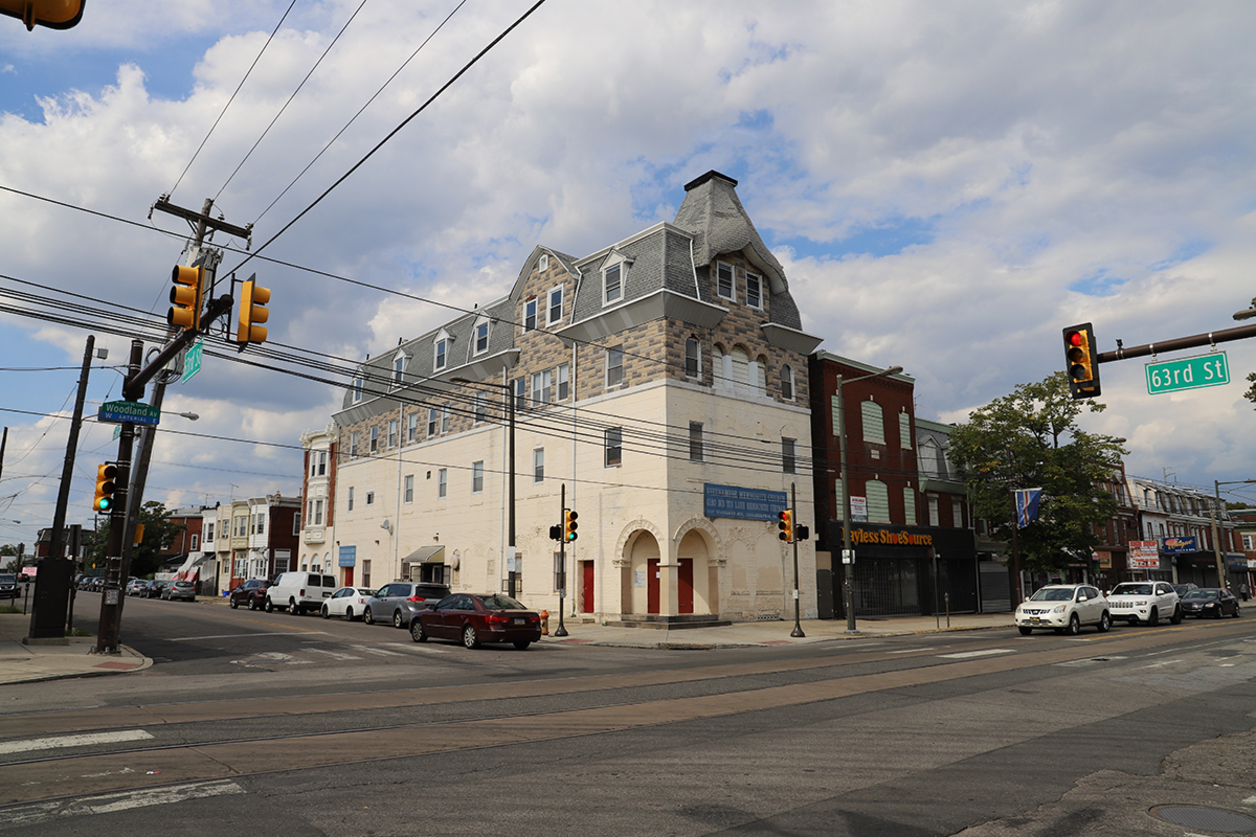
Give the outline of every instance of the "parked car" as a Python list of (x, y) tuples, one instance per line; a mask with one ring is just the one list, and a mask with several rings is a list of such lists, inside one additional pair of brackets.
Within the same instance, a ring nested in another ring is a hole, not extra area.
[(320, 612), (323, 618), (331, 618), (332, 616), (343, 617), (350, 621), (363, 617), (366, 602), (377, 593), (371, 588), (347, 586), (336, 590), (323, 604)]
[(19, 597), (21, 591), (18, 582), (16, 573), (5, 573), (0, 575), (0, 599), (15, 599)]
[(364, 620), (367, 624), (390, 623), (396, 628), (405, 628), (416, 613), (424, 609), (428, 603), (438, 601), (449, 595), (451, 591), (447, 585), (427, 582), (394, 581), (378, 589), (375, 595), (367, 602), (364, 612)]
[(467, 648), (475, 648), (486, 642), (512, 642), (517, 649), (522, 650), (541, 637), (540, 615), (506, 594), (473, 595), (469, 594), (452, 594), (416, 613), (409, 623), (411, 638), (416, 642), (423, 642), (430, 637), (460, 641)]
[(1188, 591), (1181, 601), (1182, 610), (1185, 615), (1201, 618), (1208, 616), (1215, 618), (1220, 618), (1227, 613), (1236, 618), (1240, 618), (1240, 603), (1238, 598), (1228, 590), (1219, 588), (1203, 588)]
[(1034, 629), (1051, 628), (1057, 633), (1078, 634), (1082, 625), (1095, 625), (1099, 632), (1107, 632), (1111, 626), (1111, 617), (1106, 599), (1098, 589), (1089, 585), (1048, 585), (1037, 590), (1030, 599), (1020, 604), (1015, 611), (1014, 621), (1022, 635), (1030, 635)]
[(1176, 584), (1172, 585), (1174, 589), (1178, 594), (1180, 599), (1185, 596), (1186, 593), (1192, 590), (1199, 589), (1197, 584), (1192, 583), (1184, 583), (1180, 584)]
[(1137, 625), (1141, 621), (1154, 626), (1167, 614), (1172, 624), (1179, 624), (1183, 617), (1178, 595), (1170, 583), (1159, 581), (1148, 581), (1144, 582), (1124, 582), (1114, 587), (1107, 598), (1113, 620), (1126, 620), (1132, 625)]
[(89, 590), (95, 592), (103, 591), (105, 580), (103, 576), (99, 576), (97, 577), (93, 577), (90, 584)]
[(298, 615), (308, 610), (320, 610), (324, 600), (329, 598), (338, 585), (333, 575), (299, 571), (290, 571), (279, 574), (265, 594), (264, 607), (268, 613), (276, 609), (285, 609), (294, 615)]
[(177, 580), (168, 584), (161, 594), (161, 598), (172, 601), (176, 600), (195, 601), (196, 586), (194, 582), (182, 580)]
[(129, 581), (125, 588), (125, 594), (129, 596), (134, 595), (142, 595), (146, 589), (148, 584), (148, 580), (135, 578)]
[(264, 605), (266, 591), (271, 587), (271, 581), (264, 579), (249, 579), (230, 591), (228, 598), (229, 605), (233, 610), (244, 605), (250, 610), (260, 610)]
[(149, 582), (144, 594), (146, 598), (160, 597), (169, 582), (162, 580), (153, 580)]

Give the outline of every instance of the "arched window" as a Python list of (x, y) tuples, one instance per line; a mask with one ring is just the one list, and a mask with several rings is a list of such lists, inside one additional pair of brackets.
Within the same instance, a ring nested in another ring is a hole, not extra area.
[(864, 442), (880, 444), (885, 444), (883, 412), (882, 407), (874, 401), (868, 400), (861, 403)]
[(868, 480), (865, 485), (868, 519), (869, 523), (890, 523), (890, 516), (887, 487), (884, 482), (877, 480)]
[(766, 396), (766, 373), (767, 361), (765, 356), (760, 355), (756, 360), (751, 363), (749, 380), (750, 379), (752, 392), (760, 396)]
[(744, 393), (750, 391), (750, 362), (748, 354), (740, 348), (734, 348), (730, 354), (732, 367), (731, 376), (733, 387), (736, 391)]
[(792, 368), (787, 364), (781, 366), (780, 375), (781, 396), (783, 400), (791, 401), (795, 398), (794, 389), (794, 374)]
[(916, 524), (916, 511), (915, 490), (910, 486), (905, 486), (903, 490), (904, 506), (905, 524), (911, 526)]

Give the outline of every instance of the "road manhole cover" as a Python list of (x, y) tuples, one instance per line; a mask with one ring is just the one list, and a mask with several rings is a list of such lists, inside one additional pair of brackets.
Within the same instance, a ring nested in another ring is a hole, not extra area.
[(1256, 833), (1256, 818), (1244, 814), (1223, 809), (1190, 805), (1157, 805), (1149, 809), (1149, 813), (1153, 816), (1176, 825), (1220, 833), (1241, 834)]

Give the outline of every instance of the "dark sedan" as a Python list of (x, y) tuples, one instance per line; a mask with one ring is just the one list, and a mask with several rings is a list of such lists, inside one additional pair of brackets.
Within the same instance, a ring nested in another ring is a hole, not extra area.
[(1236, 618), (1240, 617), (1240, 606), (1238, 598), (1232, 594), (1229, 590), (1217, 588), (1202, 588), (1188, 591), (1181, 600), (1182, 609), (1185, 616), (1220, 618), (1224, 615), (1230, 615)]
[(428, 637), (461, 641), (466, 648), (475, 648), (486, 642), (512, 642), (517, 649), (523, 650), (541, 637), (540, 616), (505, 594), (474, 595), (470, 594), (452, 594), (414, 615), (410, 622), (410, 632), (414, 642), (425, 642)]
[(166, 587), (171, 582), (163, 580), (151, 580), (142, 595), (147, 598), (160, 598)]
[(266, 591), (271, 587), (271, 581), (263, 579), (251, 579), (244, 582), (232, 590), (229, 595), (229, 606), (234, 609), (244, 605), (250, 610), (259, 610), (264, 606)]

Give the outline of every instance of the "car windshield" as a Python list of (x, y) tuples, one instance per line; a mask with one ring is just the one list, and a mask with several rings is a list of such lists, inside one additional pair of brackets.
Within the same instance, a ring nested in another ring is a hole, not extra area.
[(1149, 584), (1133, 584), (1128, 583), (1117, 585), (1113, 590), (1111, 595), (1153, 595), (1153, 586)]
[(479, 597), (486, 609), (493, 610), (501, 610), (506, 609), (519, 610), (523, 610), (527, 609), (524, 605), (511, 597), (503, 594), (496, 594)]
[(1074, 594), (1073, 588), (1042, 588), (1035, 592), (1031, 598), (1031, 601), (1071, 601)]
[(1208, 600), (1219, 598), (1216, 590), (1202, 590), (1198, 589), (1187, 592), (1183, 598), (1195, 600), (1201, 599)]
[(0, 574), (0, 583), (16, 583), (16, 575), (12, 574)]

